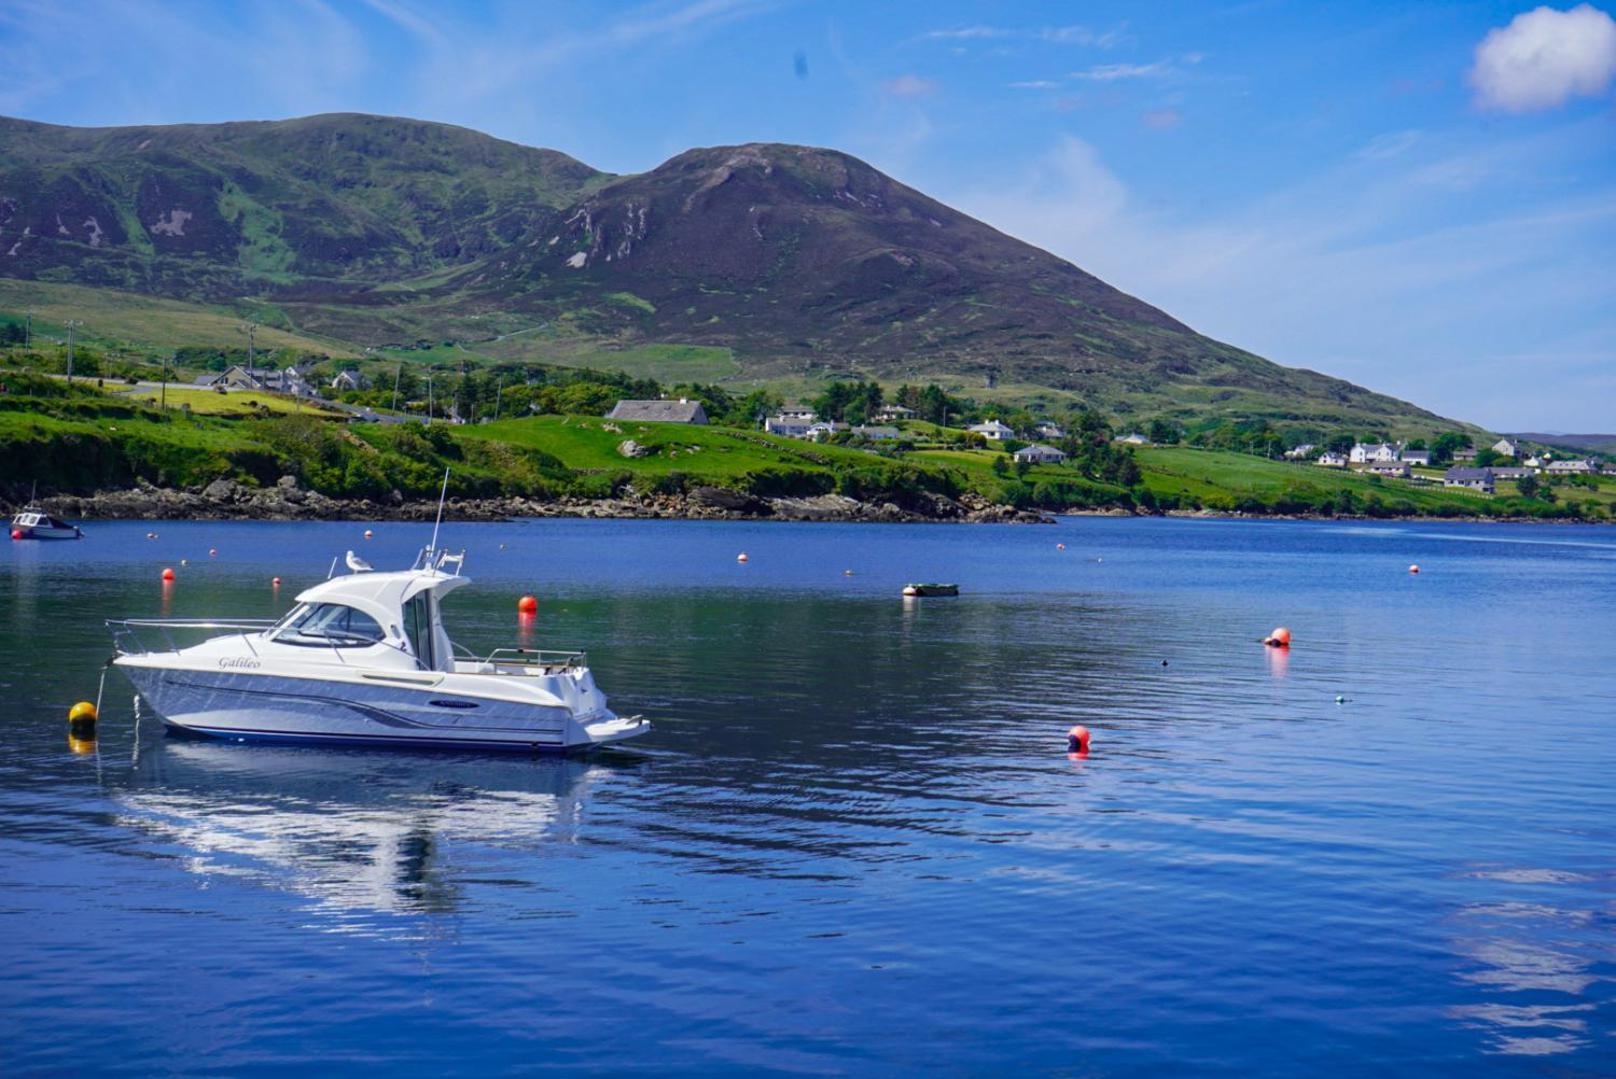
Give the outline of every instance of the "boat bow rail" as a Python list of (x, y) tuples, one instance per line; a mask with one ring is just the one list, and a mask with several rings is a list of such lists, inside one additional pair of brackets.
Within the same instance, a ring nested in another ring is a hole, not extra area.
[[(173, 637), (176, 632), (191, 633), (210, 631), (226, 631), (247, 634), (261, 633), (272, 628), (277, 624), (275, 620), (261, 619), (218, 620), (210, 619), (137, 619), (106, 619), (105, 623), (112, 634), (116, 655), (147, 655), (156, 652), (176, 652), (181, 649)], [(167, 647), (161, 649), (148, 647), (149, 637), (143, 637), (142, 633), (159, 635)], [(250, 636), (247, 643), (251, 649)]]

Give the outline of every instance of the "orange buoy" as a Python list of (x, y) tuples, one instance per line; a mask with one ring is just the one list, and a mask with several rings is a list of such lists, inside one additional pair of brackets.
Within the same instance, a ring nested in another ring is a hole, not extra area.
[(1090, 732), (1084, 725), (1074, 725), (1068, 732), (1068, 751), (1087, 755), (1090, 745)]
[(749, 561), (749, 557), (746, 552), (742, 551), (737, 556), (737, 562), (741, 563), (745, 563)]
[(165, 568), (162, 572), (161, 579), (166, 582), (172, 582), (175, 578), (175, 571), (171, 568)]
[(1288, 648), (1291, 643), (1291, 632), (1288, 628), (1281, 626), (1274, 629), (1262, 643), (1271, 647)]
[(1408, 568), (1408, 572), (1416, 575), (1420, 573), (1420, 566), (1417, 564), (1411, 564)]
[(536, 612), (538, 608), (538, 603), (535, 597), (530, 595), (523, 595), (518, 602), (518, 612), (524, 614), (532, 614)]

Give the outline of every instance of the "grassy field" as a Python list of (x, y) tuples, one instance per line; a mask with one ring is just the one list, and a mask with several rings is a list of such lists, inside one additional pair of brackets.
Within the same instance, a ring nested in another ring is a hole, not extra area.
[[(166, 300), (109, 289), (0, 278), (0, 315), (21, 320), (30, 309), (34, 316), (34, 333), (47, 338), (65, 338), (67, 319), (81, 320), (80, 338), (89, 342), (140, 345), (159, 349), (189, 346), (245, 347), (246, 339), (240, 328), (245, 318), (262, 316), (249, 305), (243, 311)], [(347, 358), (359, 354), (351, 345), (262, 324), (256, 332), (256, 343), (263, 349), (286, 348)]]
[[(187, 406), (193, 414), (240, 418), (257, 416), (266, 412), (276, 414), (305, 413), (333, 419), (347, 419), (347, 414), (341, 411), (279, 395), (244, 391), (231, 391), (223, 394), (208, 389), (170, 386), (166, 391), (167, 407), (173, 409)], [(142, 387), (116, 393), (117, 396), (154, 404), (165, 397), (161, 388)]]
[(1367, 476), (1341, 469), (1329, 469), (1306, 463), (1272, 461), (1250, 455), (1180, 447), (1139, 447), (1134, 453), (1145, 475), (1145, 486), (1157, 495), (1172, 495), (1212, 505), (1228, 500), (1254, 499), (1269, 503), (1287, 496), (1313, 496), (1320, 492), (1331, 495), (1349, 492), (1356, 498), (1365, 499), (1372, 495), (1383, 501), (1404, 500), (1423, 512), (1483, 513), (1489, 500), (1484, 496), (1430, 484)]

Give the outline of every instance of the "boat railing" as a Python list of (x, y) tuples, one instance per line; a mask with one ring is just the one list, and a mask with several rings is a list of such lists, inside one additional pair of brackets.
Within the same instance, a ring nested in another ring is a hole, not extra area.
[(517, 647), (496, 648), (477, 662), (496, 667), (528, 667), (550, 669), (563, 669), (586, 668), (588, 664), (587, 652), (533, 649)]
[[(180, 650), (174, 638), (175, 632), (232, 631), (257, 634), (276, 625), (275, 620), (240, 619), (232, 620), (200, 619), (136, 619), (107, 619), (106, 624), (113, 637), (115, 649), (119, 655), (146, 654), (156, 651), (176, 652)], [(141, 633), (156, 633), (167, 646), (164, 650), (147, 647), (147, 639)], [(248, 646), (256, 653), (248, 636)]]

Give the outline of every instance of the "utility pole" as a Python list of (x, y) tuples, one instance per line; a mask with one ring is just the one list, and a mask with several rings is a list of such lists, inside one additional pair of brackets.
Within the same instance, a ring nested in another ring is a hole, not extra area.
[(398, 399), (402, 367), (402, 361), (395, 372), (395, 383), (392, 401), (392, 409), (395, 413), (398, 408)]
[(248, 321), (239, 328), (248, 336), (249, 347), (248, 368), (248, 376), (254, 376), (255, 358), (255, 332), (258, 327), (257, 323)]
[(496, 409), (495, 422), (498, 422), (500, 417), (502, 402), (503, 384), (504, 376), (501, 374), (496, 395)]
[(430, 425), (432, 417), (433, 403), (432, 380), (431, 375), (427, 375), (426, 378), (428, 393), (428, 408), (426, 421), (426, 425)]
[(66, 375), (67, 379), (70, 383), (73, 378), (74, 352), (74, 331), (83, 325), (82, 321), (69, 319), (65, 323), (67, 331), (67, 356)]
[(177, 354), (171, 354), (171, 357), (163, 361), (160, 408), (166, 410), (166, 384), (169, 378), (170, 364), (177, 361)]
[(25, 349), (31, 349), (32, 323), (32, 317), (33, 313), (30, 308), (26, 313), (25, 320)]

